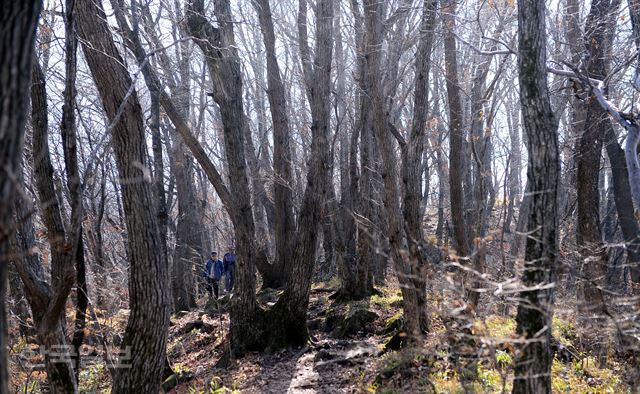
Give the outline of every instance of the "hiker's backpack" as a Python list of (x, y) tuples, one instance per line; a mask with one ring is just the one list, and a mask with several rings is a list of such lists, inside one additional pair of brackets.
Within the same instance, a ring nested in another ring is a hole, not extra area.
[(236, 257), (235, 254), (229, 253), (227, 253), (224, 257), (225, 263), (228, 265), (234, 265), (236, 261)]

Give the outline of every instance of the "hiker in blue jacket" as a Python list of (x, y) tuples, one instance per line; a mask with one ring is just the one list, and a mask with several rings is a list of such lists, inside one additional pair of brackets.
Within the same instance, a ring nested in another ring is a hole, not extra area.
[(217, 258), (217, 252), (211, 252), (211, 258), (207, 260), (204, 275), (206, 279), (207, 283), (207, 290), (209, 294), (210, 298), (214, 295), (216, 300), (219, 295), (219, 283), (222, 276), (225, 270), (223, 262)]
[(235, 251), (233, 246), (231, 246), (228, 253), (225, 254), (223, 258), (225, 275), (226, 281), (226, 292), (232, 292), (234, 285), (235, 266), (236, 258)]

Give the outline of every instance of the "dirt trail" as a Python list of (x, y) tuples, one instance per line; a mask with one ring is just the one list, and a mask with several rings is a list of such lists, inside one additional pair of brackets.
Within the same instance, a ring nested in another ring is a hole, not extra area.
[[(228, 368), (215, 368), (220, 356), (214, 350), (222, 341), (220, 337), (228, 328), (228, 314), (208, 316), (200, 312), (190, 312), (177, 319), (170, 332), (169, 354), (173, 364), (190, 372), (194, 377), (174, 388), (171, 393), (187, 393), (194, 389), (207, 391), (211, 387), (238, 390), (243, 393), (353, 393), (366, 392), (365, 374), (373, 369), (373, 364), (382, 349), (384, 338), (375, 334), (394, 310), (377, 310), (378, 319), (370, 325), (368, 332), (359, 332), (342, 339), (337, 339), (335, 333), (327, 332), (326, 322), (330, 303), (327, 288), (312, 291), (309, 311), (310, 331), (314, 341), (301, 349), (290, 349), (271, 354), (250, 353), (241, 359), (232, 361)], [(185, 333), (185, 326), (200, 319), (210, 331), (195, 330)]]

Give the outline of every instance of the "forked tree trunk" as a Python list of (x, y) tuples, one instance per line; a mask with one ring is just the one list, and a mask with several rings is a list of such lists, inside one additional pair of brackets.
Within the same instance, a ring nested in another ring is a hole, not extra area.
[(273, 287), (286, 287), (293, 264), (291, 249), (295, 232), (295, 226), (293, 210), (292, 189), (293, 191), (290, 139), (290, 127), (287, 112), (285, 89), (281, 77), (275, 49), (275, 35), (269, 0), (254, 0), (253, 4), (257, 12), (266, 52), (268, 88), (267, 92), (273, 125), (273, 151), (275, 223), (276, 258), (276, 268), (282, 272), (279, 283), (271, 283)]
[(268, 312), (266, 320), (267, 348), (273, 350), (292, 345), (297, 346), (305, 345), (309, 337), (307, 325), (307, 313), (311, 281), (315, 264), (319, 228), (327, 199), (330, 167), (329, 146), (331, 73), (333, 41), (333, 0), (320, 0), (317, 5), (315, 58), (312, 64), (307, 39), (306, 0), (300, 0), (297, 20), (301, 56), (304, 70), (305, 84), (312, 114), (310, 158), (306, 185), (299, 217), (299, 230), (294, 251), (294, 263), (290, 283), (273, 308)]
[(394, 264), (395, 271), (401, 286), (403, 301), (404, 318), (405, 330), (410, 339), (416, 338), (421, 330), (420, 305), (419, 292), (426, 290), (417, 288), (414, 282), (414, 276), (419, 279), (420, 274), (412, 271), (411, 261), (405, 256), (406, 244), (404, 239), (403, 220), (399, 197), (399, 187), (397, 182), (396, 167), (397, 160), (393, 147), (387, 114), (385, 113), (380, 74), (381, 53), (378, 49), (382, 43), (382, 21), (384, 5), (376, 0), (364, 2), (364, 18), (365, 22), (367, 55), (366, 70), (366, 81), (369, 89), (366, 93), (371, 96), (374, 129), (381, 159), (381, 173), (383, 184), (384, 217), (387, 222), (387, 236), (389, 244), (389, 255)]
[[(59, 202), (56, 195), (48, 139), (48, 110), (44, 74), (35, 58), (32, 67), (32, 88), (31, 92), (33, 137), (32, 144), (34, 176), (39, 199), (41, 216), (47, 230), (47, 236), (51, 254), (52, 289), (47, 286), (41, 289), (30, 285), (25, 275), (27, 267), (17, 267), (32, 301), (44, 299), (44, 303), (31, 302), (32, 313), (37, 329), (37, 338), (39, 343), (45, 350), (53, 346), (62, 346), (60, 351), (64, 354), (62, 362), (55, 362), (46, 357), (45, 362), (50, 388), (54, 393), (77, 392), (76, 378), (71, 360), (71, 353), (66, 347), (66, 338), (62, 329), (65, 318), (64, 309), (58, 310), (56, 315), (48, 311), (55, 297), (65, 296), (60, 301), (64, 305), (73, 283), (73, 276), (69, 281), (68, 274), (74, 275), (72, 266), (78, 244), (67, 242), (72, 236), (65, 233)], [(16, 208), (21, 214), (27, 211), (22, 201), (16, 201)], [(29, 227), (29, 223), (25, 223), (26, 227), (20, 229), (24, 236), (33, 229)]]
[(513, 393), (536, 393), (551, 392), (551, 372), (552, 354), (550, 345), (553, 291), (549, 286), (553, 283), (557, 256), (556, 244), (557, 240), (559, 163), (557, 125), (552, 112), (547, 84), (546, 51), (545, 2), (541, 0), (518, 0), (518, 21), (519, 55), (518, 62), (520, 89), (520, 100), (529, 158), (527, 174), (528, 182), (527, 193), (531, 196), (530, 211), (527, 229), (531, 233), (527, 238), (522, 284), (531, 290), (520, 292), (520, 301), (516, 318), (518, 335), (530, 340), (519, 347), (515, 360), (515, 376)]

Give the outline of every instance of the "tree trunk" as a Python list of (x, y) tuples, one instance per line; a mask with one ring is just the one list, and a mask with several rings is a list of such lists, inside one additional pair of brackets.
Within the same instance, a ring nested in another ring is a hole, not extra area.
[[(604, 289), (608, 258), (603, 246), (600, 219), (599, 179), (602, 147), (607, 127), (608, 115), (593, 96), (585, 106), (586, 117), (577, 155), (577, 194), (578, 218), (576, 239), (581, 257), (580, 268), (580, 280), (578, 294), (578, 308), (582, 319), (603, 318), (605, 311)], [(588, 76), (601, 80), (607, 75), (608, 62), (607, 53), (609, 53), (606, 37), (610, 28), (610, 14), (617, 11), (610, 0), (594, 0), (591, 5), (591, 9), (586, 22), (584, 40), (589, 60), (586, 66)]]
[(125, 217), (129, 241), (128, 246), (128, 257), (130, 264), (129, 282), (130, 314), (121, 348), (122, 354), (118, 363), (125, 364), (130, 368), (114, 368), (112, 392), (117, 393), (137, 391), (142, 392), (159, 392), (164, 361), (170, 310), (167, 261), (161, 253), (156, 208), (147, 204), (152, 199), (152, 188), (145, 170), (149, 165), (143, 125), (142, 112), (133, 83), (113, 40), (101, 5), (83, 1), (78, 4), (78, 26), (86, 59), (110, 123), (107, 131), (111, 133), (111, 138), (121, 182)]
[(173, 146), (173, 161), (176, 184), (176, 191), (178, 202), (178, 211), (175, 254), (173, 260), (172, 284), (173, 306), (174, 311), (189, 311), (196, 307), (194, 281), (194, 265), (201, 266), (202, 256), (202, 241), (201, 237), (202, 223), (197, 221), (197, 202), (194, 188), (193, 167), (192, 159), (188, 156), (183, 142), (176, 136)]
[(627, 258), (631, 273), (632, 280), (637, 283), (640, 282), (640, 228), (634, 214), (634, 209), (625, 158), (624, 157), (624, 151), (617, 140), (613, 126), (610, 121), (606, 118), (605, 128), (606, 132), (605, 137), (606, 141), (605, 145), (608, 157), (611, 164), (611, 181), (613, 186), (615, 205), (620, 226), (621, 231), (626, 245)]
[(236, 266), (236, 285), (230, 313), (231, 325), (231, 345), (234, 353), (242, 354), (247, 350), (261, 347), (260, 314), (255, 295), (255, 266), (256, 262), (255, 233), (244, 148), (245, 140), (244, 128), (248, 127), (243, 107), (242, 77), (237, 49), (235, 42), (231, 8), (228, 0), (215, 0), (214, 5), (214, 12), (218, 19), (218, 28), (214, 27), (205, 17), (204, 4), (202, 0), (188, 1), (186, 16), (188, 29), (195, 39), (196, 43), (204, 53), (213, 85), (213, 97), (220, 108), (223, 126), (225, 149), (229, 170), (229, 180), (234, 186), (233, 198), (221, 196), (234, 224), (236, 247), (238, 251), (238, 262)]
[(469, 240), (466, 235), (464, 196), (462, 175), (463, 167), (463, 153), (464, 137), (462, 128), (463, 122), (463, 115), (459, 89), (458, 65), (455, 41), (455, 15), (456, 9), (455, 2), (447, 0), (443, 2), (443, 10), (442, 15), (445, 32), (444, 40), (445, 46), (445, 66), (446, 82), (449, 112), (449, 129), (450, 137), (449, 172), (452, 224), (454, 238), (458, 255), (462, 257), (468, 256), (470, 252)]
[(520, 205), (521, 197), (521, 148), (520, 131), (518, 126), (519, 122), (519, 111), (515, 112), (511, 106), (507, 114), (507, 120), (509, 132), (510, 150), (508, 180), (508, 206), (507, 215), (503, 227), (505, 232), (510, 233), (512, 219), (514, 215), (514, 208)]
[(276, 254), (276, 265), (283, 274), (279, 279), (280, 283), (271, 283), (272, 287), (285, 287), (288, 282), (291, 269), (293, 264), (291, 250), (295, 228), (295, 224), (293, 215), (291, 151), (290, 146), (290, 128), (286, 105), (285, 89), (281, 77), (275, 49), (275, 36), (269, 0), (254, 0), (253, 3), (258, 15), (266, 52), (267, 68), (268, 96), (273, 126), (273, 147), (275, 226)]
[(443, 144), (447, 133), (442, 118), (442, 114), (440, 110), (440, 98), (441, 84), (437, 77), (436, 72), (434, 72), (434, 86), (433, 113), (437, 122), (435, 129), (431, 131), (430, 138), (431, 147), (436, 150), (436, 156), (435, 160), (438, 179), (438, 205), (437, 209), (438, 219), (436, 230), (436, 236), (440, 245), (443, 241), (444, 233), (448, 232), (447, 225), (449, 216), (446, 212), (446, 206), (450, 199), (449, 169)]
[(30, 74), (34, 40), (38, 17), (42, 5), (42, 1), (26, 1), (22, 2), (7, 2), (3, 4), (3, 10), (0, 20), (3, 27), (0, 36), (0, 51), (3, 55), (0, 61), (0, 136), (2, 142), (0, 146), (0, 394), (7, 394), (9, 381), (7, 351), (8, 347), (6, 312), (5, 307), (7, 276), (6, 270), (7, 264), (8, 240), (13, 209), (13, 173), (21, 157), (30, 79)]
[(358, 178), (354, 176), (354, 169), (351, 169), (352, 177), (352, 187), (360, 193), (353, 196), (353, 205), (357, 213), (356, 217), (357, 233), (355, 260), (355, 275), (351, 277), (352, 283), (344, 283), (342, 289), (343, 299), (361, 299), (367, 297), (373, 293), (373, 274), (375, 263), (375, 249), (378, 239), (374, 224), (375, 220), (373, 182), (375, 167), (373, 157), (373, 126), (371, 98), (365, 93), (369, 90), (366, 78), (367, 68), (364, 20), (357, 2), (352, 2), (351, 6), (354, 17), (355, 29), (358, 80), (361, 92), (357, 94), (358, 115), (354, 137), (355, 141), (351, 148), (352, 160), (355, 165), (357, 148), (355, 145), (359, 135), (360, 141), (360, 173)]
[(434, 39), (437, 0), (425, 0), (421, 28), (421, 33), (416, 60), (416, 72), (414, 98), (414, 110), (411, 131), (409, 138), (403, 149), (402, 177), (404, 198), (403, 212), (405, 231), (410, 256), (409, 271), (417, 303), (415, 311), (408, 311), (410, 304), (405, 306), (405, 320), (409, 319), (406, 315), (411, 314), (417, 316), (419, 331), (424, 332), (429, 330), (428, 311), (426, 300), (426, 273), (431, 267), (426, 266), (438, 260), (439, 252), (436, 246), (424, 239), (422, 228), (422, 211), (420, 205), (421, 201), (423, 180), (422, 159), (426, 137), (425, 132), (428, 112), (430, 57)]
[(525, 131), (527, 135), (527, 145), (529, 161), (527, 173), (528, 181), (527, 193), (531, 195), (531, 206), (527, 228), (530, 234), (527, 238), (522, 284), (530, 289), (520, 293), (520, 301), (516, 318), (518, 335), (524, 336), (530, 341), (522, 345), (516, 355), (513, 393), (534, 393), (551, 392), (551, 372), (552, 354), (550, 346), (553, 291), (549, 286), (554, 282), (556, 256), (559, 167), (557, 125), (552, 112), (547, 84), (546, 53), (545, 1), (518, 0), (519, 51), (518, 64), (520, 88), (520, 100)]
[(381, 58), (379, 48), (382, 43), (382, 30), (383, 4), (376, 1), (364, 1), (367, 58), (366, 71), (366, 78), (368, 89), (367, 94), (371, 97), (373, 124), (382, 164), (381, 173), (384, 188), (383, 197), (385, 209), (383, 213), (387, 222), (388, 238), (390, 253), (402, 292), (405, 330), (410, 340), (419, 337), (421, 330), (421, 321), (419, 307), (420, 301), (417, 293), (425, 288), (417, 289), (413, 280), (415, 275), (420, 276), (416, 269), (412, 273), (412, 263), (404, 256), (406, 247), (403, 230), (402, 215), (400, 205), (396, 171), (396, 159), (387, 115), (384, 110), (380, 72)]
[[(8, 265), (8, 276), (9, 290), (7, 300), (11, 300), (12, 309), (16, 316), (20, 335), (24, 339), (32, 338), (35, 334), (34, 326), (28, 321), (31, 317), (24, 287), (17, 271), (12, 265)], [(21, 245), (20, 235), (16, 230), (16, 236), (11, 239), (11, 252), (18, 260), (27, 257), (20, 245)], [(19, 227), (16, 224), (16, 229)]]
[[(195, 300), (194, 265), (201, 266), (204, 255), (202, 242), (202, 217), (198, 215), (197, 203), (193, 169), (193, 160), (187, 153), (187, 148), (179, 136), (172, 132), (172, 136), (176, 137), (173, 144), (174, 152), (174, 173), (176, 181), (176, 193), (178, 201), (178, 215), (176, 237), (176, 248), (173, 263), (173, 289), (174, 311), (189, 310), (197, 307)], [(190, 97), (190, 55), (187, 50), (187, 42), (181, 42), (180, 47), (180, 56), (178, 65), (180, 81), (174, 89), (172, 97), (183, 119), (189, 119)]]
[[(625, 144), (625, 155), (629, 176), (632, 195), (636, 210), (640, 210), (640, 161), (638, 158), (638, 148), (640, 145), (640, 127), (636, 122), (635, 127), (626, 127), (628, 134)], [(628, 0), (630, 16), (634, 41), (636, 45), (636, 50), (640, 51), (640, 0)], [(639, 62), (637, 63), (632, 82), (636, 90), (640, 90), (640, 53), (638, 57)]]
[[(357, 163), (355, 163), (357, 152), (351, 152), (351, 140), (355, 138), (357, 145), (358, 131), (353, 128), (348, 130), (346, 123), (347, 102), (341, 98), (346, 95), (346, 69), (343, 38), (341, 30), (342, 22), (339, 2), (334, 2), (335, 9), (334, 14), (335, 56), (336, 72), (335, 97), (337, 109), (336, 116), (336, 133), (340, 148), (339, 154), (340, 198), (337, 202), (334, 223), (336, 258), (336, 269), (342, 285), (332, 297), (341, 298), (343, 294), (348, 296), (356, 278), (355, 271), (356, 226), (354, 216), (354, 198), (357, 194)], [(355, 168), (352, 174), (352, 160)]]
[[(465, 170), (466, 161), (464, 160), (465, 140), (463, 126), (463, 112), (460, 95), (460, 85), (458, 77), (458, 64), (455, 41), (455, 27), (456, 5), (455, 1), (446, 0), (443, 7), (443, 22), (445, 29), (444, 43), (445, 49), (445, 70), (449, 112), (449, 124), (450, 144), (449, 165), (450, 171), (449, 175), (452, 223), (454, 240), (459, 258), (468, 259), (472, 258), (477, 261), (479, 253), (471, 256), (472, 250), (468, 217), (465, 213), (466, 203), (471, 202), (466, 198), (469, 193), (465, 188), (465, 173), (470, 172)], [(467, 294), (467, 300), (471, 309), (475, 309), (480, 294), (472, 289)], [(466, 293), (470, 284), (475, 283), (474, 276), (470, 274), (462, 274), (462, 286)]]
[[(60, 207), (55, 191), (48, 139), (48, 117), (47, 98), (44, 75), (36, 58), (32, 66), (32, 89), (31, 93), (33, 138), (32, 145), (34, 175), (39, 198), (41, 215), (46, 229), (51, 255), (51, 281), (54, 295), (49, 287), (41, 291), (28, 286), (23, 269), (19, 269), (27, 290), (32, 293), (31, 300), (44, 299), (41, 303), (31, 302), (32, 313), (37, 329), (37, 336), (40, 346), (48, 350), (52, 346), (65, 346), (60, 348), (63, 355), (58, 362), (50, 359), (45, 359), (47, 374), (51, 390), (55, 393), (77, 392), (76, 379), (71, 361), (71, 354), (66, 347), (66, 338), (62, 329), (65, 321), (64, 305), (73, 284), (73, 277), (68, 281), (69, 275), (74, 275), (73, 264), (78, 245), (69, 239), (65, 233)], [(20, 217), (28, 210), (22, 206), (22, 201), (16, 200), (16, 207)], [(50, 309), (57, 296), (62, 306), (55, 314)], [(24, 237), (33, 229), (27, 221), (26, 228), (21, 229)]]
[(291, 345), (302, 346), (307, 342), (309, 336), (306, 322), (310, 288), (313, 273), (318, 239), (319, 227), (327, 202), (330, 166), (329, 143), (331, 72), (333, 41), (333, 0), (321, 0), (317, 3), (315, 60), (311, 63), (308, 45), (306, 15), (307, 7), (306, 0), (300, 0), (297, 20), (300, 49), (308, 98), (311, 106), (312, 120), (311, 131), (312, 135), (310, 160), (307, 177), (307, 184), (304, 194), (299, 217), (299, 230), (294, 253), (294, 263), (291, 278), (296, 278), (291, 282), (267, 316), (267, 348), (273, 350)]
[[(86, 324), (86, 313), (88, 305), (88, 293), (82, 221), (84, 217), (82, 194), (82, 181), (78, 164), (77, 130), (75, 117), (76, 105), (76, 93), (75, 86), (77, 70), (77, 42), (75, 16), (75, 0), (67, 0), (65, 4), (65, 84), (62, 120), (60, 129), (67, 175), (67, 185), (70, 197), (71, 215), (71, 232), (69, 236), (74, 249), (72, 258), (75, 262), (76, 272), (76, 309), (74, 323), (74, 331), (72, 340), (74, 365), (76, 371), (79, 371), (81, 362), (79, 350), (84, 340), (84, 331)], [(80, 377), (76, 375), (76, 381)]]

